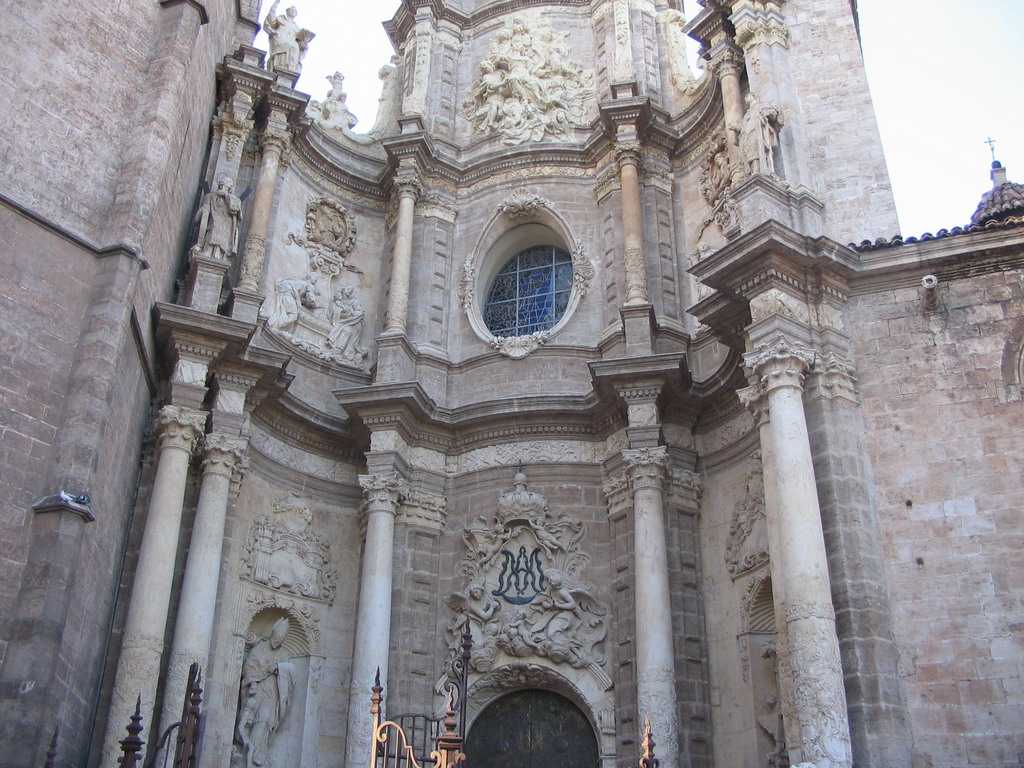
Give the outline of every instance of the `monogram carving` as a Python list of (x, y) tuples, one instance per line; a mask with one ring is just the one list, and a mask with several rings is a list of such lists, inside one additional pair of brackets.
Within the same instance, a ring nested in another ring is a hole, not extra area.
[(582, 523), (564, 513), (555, 516), (543, 496), (527, 490), (525, 474), (517, 473), (514, 490), (501, 496), (493, 519), (480, 518), (462, 532), (467, 551), (456, 570), (466, 579), (466, 587), (445, 598), (445, 602), (458, 616), (447, 628), (452, 654), (459, 652), (462, 629), (468, 621), (475, 643), (471, 664), (477, 672), (494, 668), (500, 656), (519, 658), (539, 656), (580, 669), (604, 662), (602, 647), (607, 632), (605, 607), (598, 599), (595, 587), (579, 577), (589, 558), (578, 546), (586, 531)]
[(270, 515), (262, 515), (251, 525), (243, 556), (243, 575), (278, 591), (332, 603), (335, 595), (337, 574), (330, 564), (330, 544), (311, 529), (312, 514), (305, 502), (295, 496), (287, 496), (276, 502)]

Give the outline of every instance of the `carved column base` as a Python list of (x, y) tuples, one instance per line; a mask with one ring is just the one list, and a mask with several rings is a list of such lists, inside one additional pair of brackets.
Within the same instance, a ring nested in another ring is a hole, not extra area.
[(736, 205), (739, 230), (745, 234), (770, 219), (777, 221), (809, 237), (817, 237), (823, 234), (824, 221), (823, 217), (824, 205), (805, 187), (791, 187), (785, 182), (771, 175), (756, 174), (749, 177), (733, 189), (732, 197)]
[(673, 670), (667, 668), (637, 672), (637, 704), (640, 723), (644, 723), (649, 717), (652, 728), (652, 735), (657, 747), (656, 753), (661, 767), (666, 768), (677, 768), (679, 754), (677, 705)]
[(260, 308), (266, 298), (256, 291), (252, 291), (237, 287), (232, 291), (230, 314), (232, 318), (255, 324), (258, 320)]
[(652, 304), (647, 303), (633, 305), (628, 305), (620, 308), (626, 344), (626, 357), (632, 357), (652, 354), (653, 349), (656, 323)]
[(156, 731), (153, 722), (156, 686), (159, 674), (162, 641), (155, 637), (129, 634), (125, 636), (120, 654), (109, 714), (101, 764), (105, 768), (112, 768), (118, 765), (118, 757), (122, 754), (118, 742), (127, 735), (126, 727), (135, 709), (136, 702), (141, 696), (141, 709), (143, 731), (138, 735), (148, 742)]
[(788, 658), (785, 662), (790, 682), (792, 712), (787, 713), (786, 740), (792, 762), (813, 762), (817, 768), (850, 768), (852, 761), (851, 743), (847, 718), (847, 707), (838, 641), (831, 605), (795, 601), (785, 610), (788, 633)]
[(217, 314), (224, 279), (230, 265), (227, 261), (194, 254), (190, 259), (189, 271), (186, 281), (182, 304), (196, 310), (213, 314)]
[(413, 357), (413, 350), (404, 334), (387, 334), (377, 338), (378, 353), (375, 379), (375, 383), (382, 383), (412, 381), (416, 380), (416, 372)]

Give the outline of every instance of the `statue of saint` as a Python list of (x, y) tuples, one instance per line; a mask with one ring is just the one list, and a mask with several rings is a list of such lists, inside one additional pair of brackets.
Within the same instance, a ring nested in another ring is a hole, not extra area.
[(241, 702), (235, 733), (237, 743), (241, 745), (246, 758), (246, 768), (257, 766), (271, 768), (268, 751), (270, 740), (279, 727), (287, 712), (295, 682), (295, 665), (288, 660), (288, 653), (283, 644), (289, 629), (288, 618), (281, 618), (273, 626), (270, 636), (260, 639), (249, 652), (243, 664), (240, 697)]
[(325, 348), (332, 351), (331, 355), (347, 362), (360, 362), (364, 352), (357, 346), (361, 333), (365, 312), (359, 300), (354, 297), (352, 285), (344, 284), (333, 299), (331, 310), (331, 319), (333, 326), (325, 341)]
[(283, 16), (275, 14), (280, 0), (274, 0), (264, 21), (264, 28), (268, 35), (270, 50), (266, 68), (271, 71), (285, 70), (289, 72), (299, 73), (310, 41), (315, 37), (314, 33), (307, 29), (300, 28), (296, 22), (297, 10), (294, 6), (288, 8)]
[(317, 273), (312, 272), (306, 277), (280, 278), (275, 281), (276, 299), (276, 305), (275, 310), (268, 320), (270, 327), (283, 332), (290, 332), (298, 321), (300, 309), (304, 307), (312, 313), (318, 309), (320, 296), (317, 286)]
[(224, 260), (236, 254), (239, 238), (241, 211), (241, 200), (232, 192), (233, 180), (223, 175), (218, 181), (217, 189), (206, 194), (195, 217), (195, 222), (198, 226), (198, 234), (196, 242), (190, 251), (194, 255), (199, 255)]
[(738, 135), (738, 146), (748, 174), (760, 173), (774, 176), (774, 150), (779, 144), (779, 133), (784, 123), (781, 113), (774, 105), (761, 102), (752, 94), (748, 94), (745, 99), (746, 109), (742, 123), (738, 126), (730, 125), (729, 130)]

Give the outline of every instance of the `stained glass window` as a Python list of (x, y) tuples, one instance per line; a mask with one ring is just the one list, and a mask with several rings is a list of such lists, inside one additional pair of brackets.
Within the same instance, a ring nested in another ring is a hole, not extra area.
[(507, 262), (494, 279), (490, 287), (484, 309), (484, 322), (494, 336), (512, 337), (526, 335), (552, 328), (563, 315), (568, 304), (573, 281), (571, 259), (567, 252), (554, 246), (534, 246), (518, 253)]

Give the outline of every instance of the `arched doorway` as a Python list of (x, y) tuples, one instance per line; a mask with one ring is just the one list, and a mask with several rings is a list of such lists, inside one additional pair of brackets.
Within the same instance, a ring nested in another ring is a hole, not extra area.
[(506, 695), (489, 704), (475, 720), (465, 743), (466, 763), (468, 768), (594, 768), (599, 765), (598, 745), (592, 727), (583, 712), (566, 698), (549, 691), (528, 689)]

